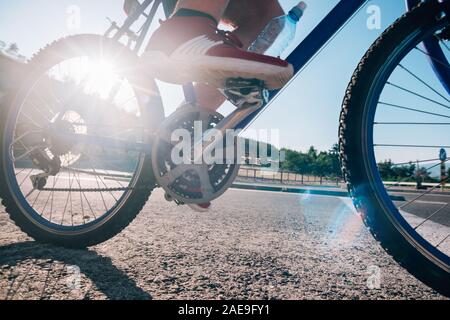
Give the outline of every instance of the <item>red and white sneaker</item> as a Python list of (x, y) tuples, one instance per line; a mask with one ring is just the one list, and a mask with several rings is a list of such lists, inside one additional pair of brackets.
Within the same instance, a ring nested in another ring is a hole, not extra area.
[(217, 88), (224, 88), (227, 79), (233, 78), (256, 79), (264, 81), (267, 89), (278, 89), (284, 86), (293, 76), (293, 66), (281, 59), (245, 51), (241, 42), (234, 34), (218, 30), (212, 20), (205, 17), (193, 17), (175, 16), (164, 22), (151, 38), (146, 52), (143, 56), (145, 67), (149, 69), (156, 78), (169, 83), (184, 84), (192, 82), (207, 83)]
[(188, 205), (193, 211), (200, 212), (207, 212), (211, 209), (212, 205), (211, 202), (206, 202), (208, 203), (200, 204), (188, 204)]

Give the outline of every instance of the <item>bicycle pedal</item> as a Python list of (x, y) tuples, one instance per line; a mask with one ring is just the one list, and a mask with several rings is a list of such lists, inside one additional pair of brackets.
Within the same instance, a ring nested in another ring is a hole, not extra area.
[(226, 80), (226, 90), (228, 89), (239, 90), (240, 94), (246, 95), (250, 93), (256, 88), (265, 88), (265, 84), (264, 81), (256, 79), (231, 78)]
[(268, 101), (268, 91), (265, 87), (265, 82), (257, 79), (232, 78), (226, 81), (226, 87), (223, 91), (223, 93), (231, 103), (233, 103), (236, 107), (251, 106), (261, 106)]

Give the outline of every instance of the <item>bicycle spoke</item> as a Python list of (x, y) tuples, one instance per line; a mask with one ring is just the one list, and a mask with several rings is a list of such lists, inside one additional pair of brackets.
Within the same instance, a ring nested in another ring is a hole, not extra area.
[(447, 240), (450, 238), (450, 234), (448, 235), (441, 241), (435, 246), (437, 248), (441, 245)]
[(374, 125), (416, 125), (435, 126), (445, 126), (450, 125), (450, 123), (441, 123), (423, 122), (375, 122)]
[(32, 167), (30, 170), (23, 180), (19, 183), (19, 187), (21, 187), (23, 184), (31, 174), (32, 173), (34, 169)]
[(427, 217), (424, 221), (415, 227), (414, 226), (414, 230), (416, 230), (426, 223), (428, 221), (433, 217), (437, 215), (438, 213), (442, 212), (442, 210), (449, 206), (449, 203), (447, 203)]
[(450, 106), (446, 105), (435, 100), (424, 96), (420, 94), (414, 92), (408, 89), (388, 81), (387, 84), (403, 91), (411, 94), (433, 103), (437, 105), (441, 106), (445, 108), (450, 109)]
[[(37, 201), (42, 192), (42, 191), (39, 190), (39, 191), (35, 199), (34, 200), (34, 201), (31, 206), (34, 208)], [(40, 214), (41, 216), (43, 215), (41, 214)]]
[[(95, 163), (102, 164), (102, 160), (97, 158), (97, 157), (84, 153), (84, 156), (91, 160)], [(117, 183), (120, 187), (124, 188), (125, 187), (118, 179), (114, 178), (112, 180)], [(108, 170), (104, 169), (101, 170), (103, 170), (109, 175), (110, 175)], [(119, 168), (118, 168), (119, 170), (121, 169)]]
[[(64, 207), (61, 220), (61, 225), (63, 225), (64, 221), (65, 214), (68, 206), (69, 198), (71, 197), (71, 193), (70, 188), (71, 190), (73, 183), (74, 179), (73, 177), (71, 181), (71, 178), (70, 171), (68, 172), (69, 178), (68, 177), (69, 185), (69, 190)], [(73, 225), (73, 219), (72, 221), (72, 227)]]
[(430, 148), (434, 149), (441, 148), (450, 148), (450, 146), (446, 146), (426, 145), (417, 145), (399, 144), (374, 144), (374, 147), (387, 147), (406, 148)]
[(34, 104), (33, 105), (33, 110), (36, 110), (43, 119), (44, 121), (45, 119), (45, 123), (50, 123), (51, 121), (51, 120), (48, 116), (44, 114), (42, 110)]
[[(100, 194), (104, 207), (106, 213), (108, 211), (108, 207), (107, 206), (102, 192), (100, 192)], [(96, 174), (95, 177), (96, 183), (98, 188), (100, 189), (100, 184), (98, 180), (99, 179)], [(96, 169), (92, 168), (94, 171), (95, 173), (95, 170)]]
[(39, 146), (35, 147), (32, 147), (34, 148), (30, 149), (23, 154), (17, 157), (15, 157), (12, 159), (13, 163), (14, 163), (28, 157), (31, 154), (35, 151), (37, 151), (41, 149), (41, 147)]
[(26, 137), (33, 134), (37, 134), (43, 132), (39, 130), (30, 130), (32, 131), (28, 131), (21, 135), (17, 138), (11, 142), (10, 147), (10, 148), (19, 142), (20, 142)]
[(19, 118), (22, 115), (31, 122), (31, 124), (35, 126), (36, 128), (43, 129), (43, 127), (35, 121), (29, 116), (22, 111), (19, 114)]
[(416, 201), (424, 197), (424, 196), (429, 194), (433, 191), (440, 187), (442, 183), (444, 183), (448, 181), (450, 177), (446, 177), (446, 178), (440, 181), (439, 184), (438, 184), (429, 190), (420, 195), (412, 200), (403, 205), (399, 207), (399, 209), (403, 209), (411, 204)]
[[(50, 215), (49, 219), (50, 223), (52, 221), (53, 213), (53, 209), (54, 195), (54, 191), (51, 192), (52, 197), (51, 195), (50, 211)], [(55, 183), (55, 178), (53, 178), (53, 187), (54, 189), (57, 181)]]
[[(83, 189), (81, 185), (80, 177), (79, 174), (75, 174), (77, 175), (77, 182), (80, 189), (80, 197), (83, 196), (91, 212), (94, 216), (95, 220), (96, 218), (96, 216), (92, 209), (91, 205), (84, 191), (82, 191)], [(84, 211), (82, 208), (83, 212), (83, 221), (85, 218)]]
[[(101, 181), (105, 188), (107, 188), (107, 186), (103, 179), (99, 176), (99, 180)], [(97, 171), (95, 170), (93, 165), (90, 159), (88, 158), (89, 163), (92, 168), (94, 171), (94, 173)], [(109, 192), (110, 194), (117, 203), (118, 200), (110, 190)]]
[(30, 197), (34, 192), (35, 190), (36, 192), (36, 188), (34, 188), (24, 196), (25, 198), (26, 199)]
[[(15, 173), (15, 175), (16, 177), (27, 169), (29, 168), (24, 168), (19, 171), (20, 172)], [(17, 169), (16, 167), (15, 169)]]
[[(409, 165), (414, 163), (415, 164), (423, 163), (432, 162), (440, 161), (442, 159), (436, 158), (435, 159), (419, 160), (406, 162), (400, 163), (393, 163), (392, 166), (398, 166)], [(450, 158), (447, 158), (447, 161), (450, 160)]]
[(422, 53), (437, 63), (447, 68), (448, 69), (450, 69), (449, 65), (448, 64), (444, 62), (439, 60), (432, 56), (428, 53), (421, 49), (417, 47), (415, 47), (415, 49)]
[[(436, 164), (428, 168), (425, 168), (426, 172), (427, 171), (431, 170), (441, 165), (439, 162), (438, 164)], [(402, 179), (398, 181), (394, 182), (394, 184), (399, 184), (404, 182), (410, 178), (408, 177), (403, 179)], [(391, 190), (394, 186), (390, 187), (387, 187), (386, 189), (387, 191)], [(449, 161), (450, 159), (450, 158), (447, 158), (446, 162), (445, 160), (445, 163)], [(429, 162), (428, 160), (427, 162)]]
[(447, 98), (442, 94), (425, 82), (425, 81), (415, 74), (410, 70), (401, 64), (399, 64), (399, 68), (400, 67), (416, 79), (421, 83), (431, 90), (439, 96), (445, 100), (450, 103), (450, 99)]
[(395, 108), (411, 111), (419, 113), (437, 116), (437, 117), (450, 118), (450, 116), (449, 116), (442, 114), (434, 113), (413, 108), (403, 106), (396, 104), (387, 103), (383, 102), (379, 102), (380, 105), (383, 105)]

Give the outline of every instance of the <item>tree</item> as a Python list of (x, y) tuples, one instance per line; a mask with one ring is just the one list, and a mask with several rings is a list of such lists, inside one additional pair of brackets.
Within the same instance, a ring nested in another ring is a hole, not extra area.
[(281, 165), (282, 169), (294, 172), (302, 175), (311, 174), (322, 177), (327, 177), (334, 178), (341, 177), (341, 173), (339, 157), (339, 150), (338, 145), (334, 145), (328, 152), (319, 152), (313, 147), (309, 148), (308, 152), (304, 153), (298, 151), (287, 149), (283, 149), (285, 155), (285, 159)]
[(380, 162), (378, 165), (378, 169), (382, 180), (386, 181), (393, 180), (395, 175), (392, 166), (392, 161), (390, 160), (386, 160), (388, 161)]
[(410, 180), (414, 179), (415, 172), (416, 170), (416, 166), (413, 164), (408, 164), (410, 165), (397, 166), (393, 168), (393, 171), (397, 179), (406, 180)]
[(336, 178), (338, 177), (342, 177), (342, 172), (340, 158), (340, 153), (339, 146), (338, 144), (334, 144), (332, 148), (329, 152), (329, 156), (331, 160), (331, 175)]
[(320, 152), (317, 156), (314, 162), (313, 173), (315, 175), (321, 177), (329, 176), (332, 170), (331, 167), (332, 167), (331, 160), (329, 156), (326, 152)]
[(408, 165), (397, 166), (393, 164), (391, 160), (389, 160), (382, 162), (378, 163), (378, 169), (383, 181), (416, 181), (416, 165), (411, 163)]

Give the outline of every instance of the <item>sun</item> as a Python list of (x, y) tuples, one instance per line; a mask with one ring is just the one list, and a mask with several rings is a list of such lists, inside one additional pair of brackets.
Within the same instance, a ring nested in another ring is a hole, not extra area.
[(132, 82), (126, 77), (122, 73), (119, 66), (109, 59), (86, 56), (77, 57), (65, 60), (48, 70), (47, 74), (49, 78), (57, 82), (72, 86), (68, 93), (70, 96), (70, 91), (76, 90), (77, 94), (81, 93), (101, 99), (115, 105), (115, 107), (129, 113), (139, 113), (139, 103), (136, 96)]
[(106, 60), (95, 61), (87, 60), (83, 69), (87, 71), (84, 84), (85, 88), (85, 92), (89, 94), (97, 94), (103, 99), (107, 99), (109, 96), (115, 84), (118, 80), (118, 76), (114, 69), (114, 65), (110, 62)]
[(84, 93), (97, 95), (102, 99), (106, 99), (110, 98), (113, 88), (121, 81), (115, 66), (112, 62), (105, 59), (93, 59), (86, 56), (85, 56), (67, 60), (61, 63), (57, 66), (48, 71), (48, 75), (53, 79), (62, 82), (71, 82), (83, 87)]

